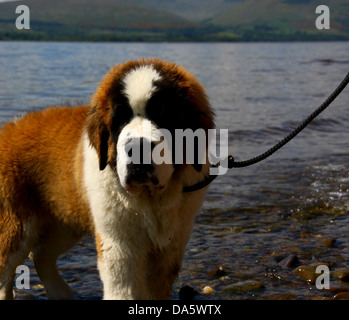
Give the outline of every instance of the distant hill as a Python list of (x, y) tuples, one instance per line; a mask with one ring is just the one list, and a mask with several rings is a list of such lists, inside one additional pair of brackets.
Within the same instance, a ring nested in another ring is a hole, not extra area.
[[(151, 7), (133, 0), (60, 0), (56, 1), (38, 0), (28, 0), (4, 3), (0, 3), (0, 38), (15, 38), (65, 40), (63, 39), (80, 40), (142, 40), (143, 35), (149, 40), (156, 40), (163, 34), (157, 34), (156, 30), (173, 30), (198, 27), (198, 23), (193, 23), (180, 16)], [(18, 15), (15, 14), (15, 9), (19, 4), (24, 4), (30, 8), (30, 30), (17, 30), (15, 26), (15, 21)]]
[[(349, 0), (333, 0), (325, 2), (316, 0), (188, 0), (137, 0), (141, 3), (146, 3), (154, 7), (174, 13), (191, 21), (199, 22), (212, 28), (210, 32), (210, 37), (224, 40), (307, 40), (330, 39), (349, 39)], [(316, 7), (321, 4), (326, 4), (330, 7), (331, 29), (326, 31), (322, 30), (320, 31), (315, 28), (315, 21), (317, 17), (315, 13)]]
[(316, 7), (323, 2), (314, 0), (246, 0), (239, 3), (235, 3), (233, 7), (223, 13), (213, 16), (208, 22), (214, 25), (223, 27), (239, 29), (241, 35), (247, 36), (248, 33), (252, 37), (257, 37), (263, 34), (275, 35), (279, 34), (281, 38), (283, 37), (302, 36), (315, 39), (323, 37), (332, 38), (344, 38), (348, 39), (349, 31), (349, 0), (335, 0), (324, 2), (329, 7), (330, 11), (331, 30), (317, 30), (315, 27), (315, 21), (318, 16), (315, 12)]
[[(0, 39), (57, 40), (128, 41), (221, 41), (304, 40), (349, 40), (349, 0), (330, 0), (328, 5), (331, 12), (331, 30), (316, 30), (315, 25), (316, 16), (315, 9), (321, 2), (314, 0), (126, 0), (59, 0), (55, 1), (39, 0), (28, 0), (0, 3)], [(15, 8), (22, 3), (30, 7), (31, 30), (17, 30), (15, 26), (16, 15)]]
[(233, 9), (235, 4), (245, 0), (138, 0), (137, 2), (142, 4), (146, 4), (153, 7), (173, 13), (177, 15), (185, 18), (191, 21), (200, 22), (213, 17), (217, 15), (222, 14), (228, 10)]

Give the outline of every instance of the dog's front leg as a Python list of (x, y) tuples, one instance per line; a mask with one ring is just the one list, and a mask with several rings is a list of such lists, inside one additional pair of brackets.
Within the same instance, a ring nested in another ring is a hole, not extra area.
[(104, 291), (104, 300), (133, 300), (146, 299), (147, 296), (145, 280), (145, 265), (143, 255), (136, 246), (128, 241), (124, 241), (107, 236), (101, 237), (98, 233), (96, 236), (96, 240), (98, 255), (98, 267), (101, 279), (103, 283)]

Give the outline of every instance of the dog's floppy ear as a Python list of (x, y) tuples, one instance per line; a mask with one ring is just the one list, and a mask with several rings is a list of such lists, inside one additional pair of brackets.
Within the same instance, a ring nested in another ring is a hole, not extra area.
[(108, 143), (110, 135), (107, 126), (103, 121), (96, 111), (96, 107), (91, 109), (91, 111), (87, 119), (87, 131), (89, 139), (91, 144), (96, 150), (98, 155), (99, 161), (99, 168), (101, 171), (104, 170), (108, 163)]
[(106, 127), (104, 127), (100, 129), (99, 135), (99, 139), (97, 148), (97, 152), (99, 157), (99, 168), (101, 171), (104, 170), (107, 165), (108, 161), (108, 147), (109, 133)]

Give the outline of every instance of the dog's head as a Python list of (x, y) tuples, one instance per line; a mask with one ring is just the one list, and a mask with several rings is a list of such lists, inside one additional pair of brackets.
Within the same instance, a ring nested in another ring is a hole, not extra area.
[[(191, 129), (194, 133), (198, 128), (205, 132), (214, 127), (213, 114), (203, 88), (195, 77), (177, 65), (157, 59), (152, 58), (132, 61), (113, 67), (107, 75), (103, 78), (91, 100), (91, 107), (87, 122), (87, 132), (91, 143), (98, 153), (100, 170), (104, 170), (107, 165), (111, 166), (117, 173), (121, 186), (131, 193), (140, 192), (145, 185), (152, 192), (159, 192), (166, 188), (173, 175), (182, 171), (183, 166), (192, 165), (196, 171), (201, 171), (201, 165), (197, 160), (187, 163), (185, 159), (185, 151), (182, 158), (178, 157), (175, 138), (176, 130)], [(196, 144), (193, 149), (202, 149)], [(204, 147), (207, 151), (207, 140)]]

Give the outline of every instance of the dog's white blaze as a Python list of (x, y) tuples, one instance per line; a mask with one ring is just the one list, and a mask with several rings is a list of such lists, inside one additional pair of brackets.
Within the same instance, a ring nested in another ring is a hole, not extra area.
[[(135, 117), (129, 124), (124, 127), (120, 134), (118, 138), (118, 142), (116, 147), (117, 149), (117, 173), (118, 173), (121, 185), (124, 187), (126, 186), (126, 179), (128, 171), (126, 166), (132, 161), (127, 154), (125, 147), (127, 143), (131, 140), (135, 138), (140, 138), (142, 137), (152, 142), (151, 137), (152, 125), (150, 121), (146, 119), (139, 117)], [(144, 155), (140, 155), (141, 157)]]
[[(125, 147), (128, 142), (135, 138), (143, 138), (151, 142), (158, 144), (163, 136), (161, 132), (150, 120), (140, 117), (135, 117), (129, 124), (124, 127), (119, 136), (117, 146), (117, 171), (121, 185), (125, 188), (126, 186), (126, 180), (128, 172), (127, 166), (132, 160), (128, 155)], [(156, 166), (157, 177), (160, 183), (166, 184), (167, 181), (172, 173), (171, 166)], [(166, 140), (163, 145), (165, 149), (165, 153), (167, 156), (166, 163), (171, 163), (171, 152), (168, 147)], [(140, 160), (143, 159), (143, 154), (139, 154)], [(163, 163), (156, 163), (160, 165)], [(164, 170), (165, 167), (168, 170)]]
[(130, 105), (134, 111), (135, 115), (144, 115), (146, 102), (149, 100), (152, 95), (156, 90), (156, 88), (154, 85), (154, 81), (162, 80), (159, 74), (152, 66), (148, 65), (149, 66), (142, 66), (128, 73), (123, 80), (125, 86), (124, 93), (128, 98)]

